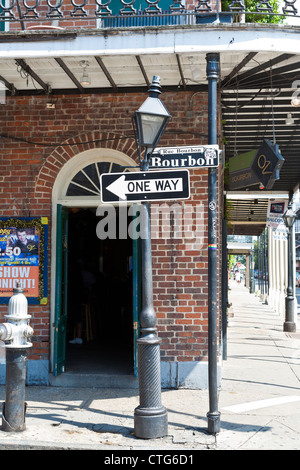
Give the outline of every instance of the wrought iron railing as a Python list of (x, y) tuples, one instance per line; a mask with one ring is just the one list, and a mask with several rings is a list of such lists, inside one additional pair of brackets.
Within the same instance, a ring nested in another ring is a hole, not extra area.
[[(235, 20), (241, 21), (242, 17), (248, 14), (260, 16), (266, 15), (270, 18), (274, 15), (279, 17), (284, 16), (298, 16), (298, 10), (295, 5), (296, 0), (283, 0), (281, 8), (274, 8), (274, 2), (258, 0), (254, 7), (248, 8), (247, 0), (196, 0), (192, 3), (187, 0), (184, 5), (184, 0), (132, 0), (96, 0), (56, 0), (0, 0), (0, 25), (7, 25), (2, 29), (20, 29), (17, 25), (21, 25), (22, 29), (33, 29), (39, 27), (51, 28), (90, 27), (155, 26), (171, 24), (194, 24), (208, 22), (231, 22)], [(141, 1), (145, 4), (141, 8)]]

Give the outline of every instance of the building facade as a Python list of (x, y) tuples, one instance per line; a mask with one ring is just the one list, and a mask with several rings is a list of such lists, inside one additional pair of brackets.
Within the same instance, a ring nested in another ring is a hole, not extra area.
[[(5, 320), (8, 301), (17, 280), (24, 287), (29, 303), (30, 322), (34, 330), (33, 347), (29, 350), (27, 384), (100, 384), (136, 386), (138, 367), (136, 341), (139, 336), (139, 314), (141, 307), (141, 244), (138, 236), (140, 220), (138, 204), (104, 206), (101, 202), (101, 175), (105, 173), (121, 173), (140, 170), (131, 117), (146, 98), (153, 74), (161, 77), (162, 99), (172, 118), (160, 142), (159, 147), (176, 147), (207, 146), (209, 142), (209, 125), (213, 120), (217, 130), (217, 143), (222, 152), (217, 170), (217, 196), (214, 205), (218, 215), (213, 230), (217, 237), (217, 264), (213, 277), (217, 288), (216, 317), (219, 363), (221, 367), (224, 326), (226, 322), (226, 244), (226, 210), (223, 205), (225, 158), (259, 147), (262, 138), (271, 138), (273, 129), (267, 124), (262, 135), (256, 120), (258, 109), (260, 113), (259, 122), (270, 121), (270, 102), (261, 101), (272, 85), (270, 75), (278, 67), (277, 77), (284, 77), (284, 89), (290, 87), (290, 71), (297, 71), (299, 40), (293, 29), (282, 25), (244, 22), (245, 4), (241, 0), (238, 7), (231, 4), (223, 16), (214, 2), (145, 2), (137, 7), (134, 2), (84, 2), (80, 4), (60, 2), (55, 7), (48, 1), (38, 1), (31, 7), (24, 1), (18, 10), (14, 3), (4, 7), (0, 17), (3, 40), (0, 44), (0, 80), (2, 84), (1, 121), (1, 246), (0, 305), (1, 319)], [(153, 292), (158, 334), (161, 339), (161, 374), (163, 387), (208, 388), (208, 325), (210, 317), (208, 215), (209, 167), (195, 167), (193, 157), (189, 155), (190, 198), (171, 201), (167, 198), (151, 203)], [(219, 56), (218, 101), (213, 113), (209, 107), (210, 94), (206, 72), (207, 55), (212, 53)], [(230, 222), (236, 233), (259, 235), (265, 226), (265, 216), (256, 218), (252, 206), (251, 212)], [(290, 148), (284, 139), (282, 144), (292, 166), (298, 156), (295, 141)], [(288, 175), (279, 190), (290, 191), (298, 177), (292, 168), (292, 178)], [(32, 251), (29, 255), (22, 250), (21, 236), (29, 240)], [(5, 381), (5, 359), (2, 353), (0, 372), (1, 382)], [(263, 15), (260, 1), (255, 14)], [(238, 196), (232, 203), (238, 207), (241, 201)], [(83, 340), (82, 344), (69, 342), (77, 338)], [(286, 0), (285, 8), (293, 6)]]
[[(28, 224), (35, 220), (47, 228), (47, 243), (43, 246), (39, 231), (37, 237), (40, 243), (40, 270), (43, 269), (43, 294), (35, 295), (37, 302), (32, 304), (29, 296), (30, 323), (34, 330), (33, 346), (28, 352), (28, 384), (49, 384), (49, 375), (59, 376), (65, 373), (76, 371), (84, 373), (91, 363), (98, 362), (108, 373), (121, 363), (119, 373), (134, 377), (137, 371), (135, 344), (139, 326), (138, 311), (141, 304), (140, 273), (140, 243), (128, 234), (104, 233), (110, 226), (106, 220), (107, 214), (100, 200), (99, 174), (111, 172), (137, 171), (137, 154), (131, 123), (131, 116), (144, 100), (146, 94), (133, 91), (129, 93), (74, 94), (51, 97), (55, 105), (48, 109), (49, 96), (8, 96), (2, 110), (2, 180), (2, 222), (11, 232), (18, 223), (29, 233)], [(206, 385), (207, 358), (207, 169), (190, 169), (190, 196), (189, 200), (161, 201), (151, 203), (152, 225), (153, 290), (157, 320), (158, 334), (161, 339), (162, 382), (165, 387), (187, 386), (202, 387)], [(164, 92), (162, 99), (173, 118), (160, 143), (163, 147), (207, 145), (207, 93), (198, 94), (192, 109), (197, 118), (192, 120), (185, 115), (193, 93)], [(71, 345), (78, 315), (81, 317), (83, 345)], [(6, 259), (2, 271), (2, 292), (5, 292), (5, 278), (14, 279)], [(89, 294), (81, 276), (89, 271), (93, 286)], [(128, 218), (126, 229), (131, 223), (133, 206), (127, 206), (121, 210)], [(28, 293), (28, 281), (14, 266), (15, 272)], [(113, 206), (108, 209), (120, 224), (120, 208)], [(1, 308), (2, 319), (7, 312), (7, 302), (3, 301)], [(219, 166), (218, 182), (222, 188), (222, 166)], [(78, 363), (80, 356), (85, 356), (87, 362)], [(95, 365), (91, 372), (97, 371), (99, 366)], [(3, 364), (2, 369), (3, 382), (5, 368)], [(88, 318), (85, 310), (88, 306)]]

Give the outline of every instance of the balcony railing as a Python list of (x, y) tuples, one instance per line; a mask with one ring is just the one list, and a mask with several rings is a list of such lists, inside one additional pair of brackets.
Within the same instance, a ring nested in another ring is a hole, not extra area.
[(186, 4), (179, 0), (131, 0), (127, 1), (121, 0), (84, 0), (77, 2), (73, 0), (0, 0), (0, 22), (1, 30), (31, 29), (48, 28), (64, 28), (77, 27), (81, 28), (96, 27), (100, 28), (115, 27), (156, 26), (166, 25), (195, 24), (211, 22), (222, 22), (245, 21), (246, 15), (250, 14), (258, 19), (263, 16), (273, 17), (292, 16), (298, 16), (298, 11), (295, 5), (296, 0), (283, 0), (281, 8), (274, 8), (269, 1), (258, 0), (255, 7), (247, 8), (247, 0), (230, 0), (225, 3), (220, 0), (198, 0), (188, 4), (192, 0), (186, 0)]

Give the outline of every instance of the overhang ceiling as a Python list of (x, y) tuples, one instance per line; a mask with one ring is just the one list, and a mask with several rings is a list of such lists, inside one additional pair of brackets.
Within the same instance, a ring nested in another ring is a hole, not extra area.
[[(238, 73), (234, 73), (221, 81), (222, 97), (222, 113), (224, 137), (226, 144), (226, 158), (242, 154), (250, 150), (259, 149), (265, 138), (278, 145), (279, 150), (285, 161), (280, 172), (280, 179), (275, 182), (272, 188), (272, 192), (266, 192), (268, 198), (263, 198), (264, 190), (259, 190), (259, 184), (244, 189), (244, 193), (249, 193), (249, 198), (240, 196), (234, 199), (229, 189), (229, 220), (228, 233), (236, 234), (259, 235), (265, 227), (267, 214), (269, 197), (287, 197), (299, 186), (300, 178), (300, 107), (292, 107), (291, 100), (293, 93), (297, 93), (297, 88), (300, 84), (300, 67), (299, 56), (292, 54), (279, 54), (264, 61), (259, 60), (259, 54), (251, 53), (246, 56), (238, 69)], [(285, 122), (289, 112), (293, 120), (292, 125)], [(252, 67), (247, 70), (243, 67), (245, 62), (252, 63)]]
[(227, 222), (227, 231), (228, 235), (246, 235), (257, 236), (261, 234), (266, 227), (266, 223), (269, 201), (272, 199), (288, 199), (288, 193), (284, 192), (280, 192), (268, 191), (268, 193), (255, 191), (243, 191), (231, 192), (227, 192), (226, 206), (228, 224)]
[[(265, 138), (279, 145), (280, 154), (286, 159), (280, 175), (280, 179), (276, 181), (272, 189), (276, 191), (283, 190), (293, 190), (300, 181), (300, 166), (299, 162), (300, 148), (300, 107), (292, 107), (291, 102), (292, 95), (300, 84), (300, 65), (299, 56), (291, 54), (278, 54), (275, 58), (268, 57), (265, 63), (259, 60), (258, 54), (249, 54), (254, 65), (251, 69), (241, 70), (239, 74), (222, 82), (222, 112), (224, 135), (226, 142), (226, 154), (228, 158), (254, 149), (258, 149)], [(286, 124), (287, 113), (291, 113), (293, 120), (293, 124)]]
[[(0, 79), (10, 94), (20, 95), (27, 94), (50, 94), (119, 92), (126, 91), (147, 90), (154, 74), (160, 76), (163, 90), (175, 89), (179, 91), (190, 90), (194, 92), (207, 90), (206, 67), (206, 50), (190, 46), (163, 49), (151, 47), (147, 50), (140, 47), (133, 47), (119, 54), (117, 50), (101, 52), (97, 44), (97, 36), (90, 42), (91, 46), (87, 48), (83, 40), (82, 54), (78, 49), (74, 53), (63, 46), (68, 41), (78, 38), (75, 32), (25, 32), (22, 36), (3, 33), (0, 43)], [(280, 180), (276, 181), (272, 189), (276, 192), (292, 192), (300, 182), (300, 108), (291, 107), (292, 84), (300, 78), (300, 67), (299, 54), (269, 51), (227, 50), (224, 45), (220, 53), (220, 80), (221, 104), (226, 160), (233, 156), (258, 148), (265, 138), (276, 142), (285, 161), (280, 173)], [(259, 235), (265, 226), (268, 199), (259, 198), (257, 203), (254, 196), (251, 200), (231, 199), (230, 219), (233, 223), (229, 233)], [(80, 80), (83, 70), (80, 64), (82, 60), (88, 61), (87, 71), (91, 81), (90, 85), (82, 86)], [(288, 126), (285, 122), (288, 113), (292, 113), (294, 124)], [(54, 45), (50, 54), (46, 47), (49, 43)], [(259, 191), (258, 187), (253, 186), (244, 190)], [(114, 30), (111, 34), (117, 38)]]

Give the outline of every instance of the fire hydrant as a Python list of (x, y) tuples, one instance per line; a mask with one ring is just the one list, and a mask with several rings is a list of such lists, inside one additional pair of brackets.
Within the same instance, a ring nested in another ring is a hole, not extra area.
[(9, 432), (18, 432), (25, 430), (25, 415), (26, 411), (25, 394), (26, 365), (27, 355), (27, 348), (31, 347), (32, 343), (28, 341), (33, 334), (33, 330), (29, 325), (29, 320), (32, 316), (28, 314), (28, 303), (23, 290), (18, 283), (17, 287), (13, 289), (13, 294), (9, 301), (8, 308), (8, 315), (4, 315), (8, 322), (0, 324), (0, 340), (5, 341), (6, 357), (6, 378), (5, 401), (3, 405), (2, 422), (2, 430)]

